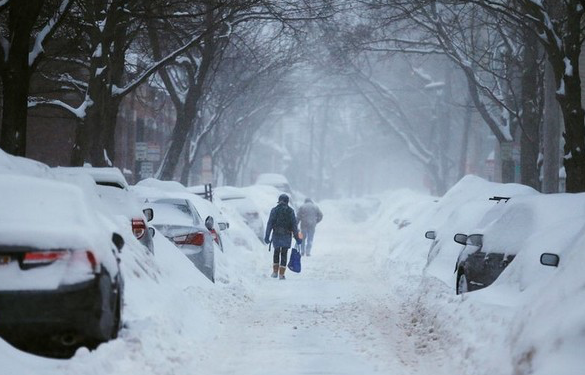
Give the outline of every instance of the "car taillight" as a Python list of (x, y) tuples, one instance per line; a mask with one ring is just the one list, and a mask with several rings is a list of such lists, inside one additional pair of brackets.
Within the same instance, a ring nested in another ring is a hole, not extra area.
[(147, 229), (146, 226), (145, 222), (141, 219), (132, 219), (132, 230), (134, 235), (137, 239), (141, 239), (145, 234)]
[(93, 252), (89, 250), (84, 251), (68, 250), (54, 250), (50, 251), (41, 251), (25, 253), (22, 262), (22, 267), (25, 269), (48, 265), (62, 259), (68, 259), (69, 265), (70, 266), (81, 263), (89, 266), (94, 273), (99, 272), (99, 264)]
[(220, 244), (219, 240), (219, 236), (216, 231), (215, 229), (211, 229), (210, 232), (212, 236), (214, 241), (219, 245)]
[(25, 254), (22, 261), (22, 265), (26, 268), (31, 268), (31, 267), (47, 265), (64, 258), (68, 255), (68, 251), (64, 250), (59, 250), (55, 251), (47, 251), (29, 252)]
[(99, 263), (94, 253), (90, 250), (85, 251), (71, 251), (71, 257), (69, 263), (70, 266), (74, 266), (76, 264), (87, 264), (90, 266), (93, 273), (99, 273)]
[(196, 233), (192, 233), (187, 235), (177, 236), (172, 238), (173, 242), (178, 245), (190, 245), (201, 246), (204, 244), (205, 238), (203, 233), (202, 232), (198, 232)]

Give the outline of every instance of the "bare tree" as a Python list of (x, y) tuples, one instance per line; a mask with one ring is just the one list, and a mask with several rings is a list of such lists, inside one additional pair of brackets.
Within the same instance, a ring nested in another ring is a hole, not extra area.
[(568, 192), (578, 192), (585, 191), (585, 114), (581, 102), (581, 81), (579, 69), (580, 54), (585, 35), (583, 26), (585, 11), (585, 4), (580, 0), (572, 0), (560, 1), (553, 0), (544, 2), (527, 0), (507, 1), (475, 0), (473, 2), (505, 19), (519, 27), (527, 27), (533, 31), (546, 52), (548, 61), (551, 65), (557, 87), (556, 97), (561, 109), (563, 116), (565, 131), (563, 135), (565, 141), (564, 152), (564, 164), (567, 176), (566, 186)]
[(66, 16), (74, 0), (32, 0), (28, 1), (2, 0), (0, 4), (0, 64), (0, 76), (2, 80), (2, 124), (0, 136), (0, 148), (9, 153), (20, 156), (25, 156), (26, 150), (27, 120), (27, 108), (30, 80), (44, 54), (44, 48)]

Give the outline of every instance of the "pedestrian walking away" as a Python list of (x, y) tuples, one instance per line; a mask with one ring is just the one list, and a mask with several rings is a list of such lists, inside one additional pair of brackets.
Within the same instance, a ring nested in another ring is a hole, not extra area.
[(278, 200), (278, 204), (271, 210), (268, 222), (266, 228), (265, 241), (267, 244), (271, 243), (274, 249), (273, 262), (273, 271), (271, 277), (275, 278), (278, 277), (283, 281), (287, 263), (287, 258), (288, 250), (291, 245), (293, 235), (298, 246), (302, 241), (298, 231), (297, 220), (293, 209), (288, 205), (289, 201), (289, 197), (285, 194), (281, 194)]
[(323, 218), (323, 214), (317, 205), (308, 197), (298, 211), (298, 221), (299, 221), (304, 240), (301, 249), (301, 255), (310, 256), (317, 223), (318, 224)]

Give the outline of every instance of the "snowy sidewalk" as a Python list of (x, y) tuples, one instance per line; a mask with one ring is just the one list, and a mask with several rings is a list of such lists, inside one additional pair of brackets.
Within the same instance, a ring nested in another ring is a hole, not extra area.
[(268, 278), (271, 254), (266, 253), (266, 274), (259, 278), (255, 299), (238, 311), (226, 311), (223, 317), (224, 329), (210, 345), (207, 353), (197, 353), (202, 360), (185, 373), (214, 375), (233, 374), (251, 375), (272, 374), (287, 375), (326, 374), (442, 374), (440, 360), (420, 350), (402, 327), (407, 326), (399, 320), (411, 318), (401, 313), (401, 301), (394, 296), (379, 270), (374, 267), (373, 246), (375, 239), (365, 236), (359, 226), (346, 223), (326, 215), (324, 221), (318, 229), (312, 257), (303, 258), (303, 272), (297, 275), (287, 271), (287, 281)]

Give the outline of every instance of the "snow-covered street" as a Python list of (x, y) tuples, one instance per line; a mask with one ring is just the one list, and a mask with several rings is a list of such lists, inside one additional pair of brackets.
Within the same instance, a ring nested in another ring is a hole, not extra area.
[(585, 375), (585, 44), (585, 0), (410, 1), (348, 0), (145, 1), (131, 0), (0, 0), (0, 375)]
[(208, 351), (190, 373), (213, 374), (262, 374), (275, 373), (284, 374), (443, 374), (441, 355), (424, 348), (429, 344), (421, 344), (407, 328), (412, 320), (404, 306), (408, 302), (390, 282), (377, 254), (375, 232), (368, 232), (366, 226), (344, 221), (341, 216), (331, 215), (326, 215), (318, 231), (313, 256), (303, 258), (303, 271), (297, 275), (287, 271), (287, 281), (281, 281), (269, 278), (270, 254), (265, 253), (266, 263), (265, 272), (254, 280), (256, 291), (255, 298), (234, 310), (226, 309), (221, 316), (223, 324), (222, 331), (211, 343)]

